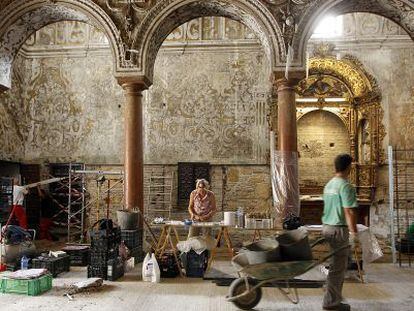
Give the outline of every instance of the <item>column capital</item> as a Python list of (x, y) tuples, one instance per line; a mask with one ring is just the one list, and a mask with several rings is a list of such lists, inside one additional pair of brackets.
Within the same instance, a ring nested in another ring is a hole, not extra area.
[(273, 73), (274, 83), (278, 90), (290, 89), (294, 89), (298, 84), (300, 81), (306, 77), (306, 73), (303, 71), (291, 71), (290, 70), (288, 79), (286, 79), (285, 74), (285, 72), (277, 71)]
[(149, 88), (152, 84), (149, 79), (148, 79), (144, 76), (140, 77), (124, 76), (122, 77), (118, 77), (117, 80), (120, 86), (128, 93), (134, 93), (141, 92)]

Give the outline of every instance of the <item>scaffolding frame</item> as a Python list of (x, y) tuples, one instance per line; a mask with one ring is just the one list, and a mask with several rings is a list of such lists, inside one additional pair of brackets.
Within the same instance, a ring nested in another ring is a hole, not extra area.
[[(68, 205), (68, 242), (71, 242), (71, 231), (72, 223), (71, 219), (81, 213), (81, 225), (80, 230), (81, 234), (80, 238), (80, 242), (85, 242), (86, 234), (87, 230), (90, 229), (85, 220), (85, 214), (88, 214), (91, 221), (93, 215), (89, 212), (92, 210), (92, 206), (96, 203), (96, 222), (100, 219), (102, 195), (106, 194), (106, 210), (105, 217), (110, 219), (109, 214), (111, 206), (111, 191), (113, 195), (115, 189), (120, 185), (122, 185), (121, 203), (123, 202), (124, 192), (123, 184), (124, 174), (122, 170), (121, 171), (89, 170), (85, 168), (90, 165), (85, 165), (82, 170), (69, 170), (69, 181), (70, 181), (78, 176), (82, 176), (83, 187), (82, 204), (82, 209), (72, 213), (71, 210), (71, 201)], [(87, 184), (86, 180), (88, 175), (93, 175), (96, 182), (98, 192), (96, 198), (86, 201), (85, 193), (87, 190)], [(110, 183), (112, 179), (104, 179), (107, 175), (119, 177), (115, 179), (117, 181), (111, 185)], [(108, 184), (107, 189), (102, 190), (102, 187), (105, 182)], [(103, 163), (98, 166), (105, 166)]]
[(396, 244), (399, 243), (401, 248), (401, 239), (407, 238), (406, 233), (409, 226), (414, 223), (414, 149), (393, 149), (390, 145), (388, 149), (389, 171), (389, 208), (390, 226), (391, 244), (393, 263), (398, 263), (401, 267), (406, 261), (410, 268), (414, 257), (414, 247), (411, 252), (410, 248), (407, 254), (397, 251)]
[[(100, 217), (102, 194), (106, 195), (106, 217), (108, 218), (111, 205), (111, 197), (120, 191), (115, 191), (116, 188), (121, 188), (121, 197), (120, 201), (123, 202), (124, 193), (123, 180), (123, 171), (101, 170), (86, 169), (91, 166), (108, 166), (113, 167), (119, 165), (103, 164), (82, 164), (73, 162), (58, 164), (63, 166), (67, 165), (68, 169), (67, 177), (57, 183), (60, 185), (55, 190), (55, 194), (66, 195), (68, 199), (67, 204), (63, 204), (51, 195), (53, 201), (59, 210), (52, 218), (56, 218), (64, 212), (66, 215), (66, 223), (62, 223), (55, 221), (56, 224), (66, 226), (67, 230), (67, 243), (84, 243), (86, 240), (86, 234), (90, 227), (86, 220), (87, 215), (90, 221), (93, 216), (90, 212), (94, 204), (97, 203), (96, 212), (96, 218)], [(99, 189), (99, 194), (93, 199), (89, 199), (90, 195), (88, 192), (88, 181), (95, 180), (97, 184), (97, 189)], [(102, 178), (109, 175), (117, 176), (116, 181), (111, 185), (112, 178), (107, 179)], [(108, 185), (107, 189), (102, 191), (103, 179)], [(75, 187), (76, 183), (80, 183), (80, 191)], [(79, 234), (79, 241), (74, 240)], [(80, 165), (82, 169), (76, 169)], [(48, 174), (52, 177), (55, 176)]]
[(172, 206), (174, 189), (175, 171), (167, 172), (166, 173), (165, 168), (163, 165), (161, 172), (153, 170), (147, 173), (148, 176), (145, 183), (144, 188), (146, 191), (146, 205), (144, 211), (144, 216), (150, 224), (155, 216), (160, 217), (171, 219), (171, 216), (173, 208)]

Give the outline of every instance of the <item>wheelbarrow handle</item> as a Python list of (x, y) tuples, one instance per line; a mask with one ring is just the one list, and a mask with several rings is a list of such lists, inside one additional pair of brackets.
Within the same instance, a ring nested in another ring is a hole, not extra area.
[(312, 243), (310, 245), (311, 248), (315, 247), (317, 245), (324, 243), (326, 241), (325, 237), (322, 237), (318, 239)]

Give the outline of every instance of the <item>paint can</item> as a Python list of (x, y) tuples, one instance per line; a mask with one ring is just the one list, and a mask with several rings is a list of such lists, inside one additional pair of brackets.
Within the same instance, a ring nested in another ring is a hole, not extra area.
[(236, 224), (236, 213), (234, 212), (224, 212), (224, 225), (229, 226), (235, 226)]

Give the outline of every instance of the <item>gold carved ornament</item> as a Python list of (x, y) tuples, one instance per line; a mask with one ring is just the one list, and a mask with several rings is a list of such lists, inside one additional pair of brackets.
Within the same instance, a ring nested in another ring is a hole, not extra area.
[[(298, 84), (297, 91), (300, 96), (318, 98), (317, 102), (309, 103), (297, 103), (298, 110), (297, 115), (298, 120), (307, 113), (319, 109), (331, 110), (342, 120), (349, 132), (351, 153), (358, 161), (353, 166), (352, 179), (358, 187), (362, 199), (373, 199), (367, 196), (367, 193), (372, 193), (375, 188), (377, 171), (376, 167), (382, 163), (383, 155), (382, 144), (385, 134), (385, 129), (382, 122), (384, 113), (380, 103), (381, 96), (376, 79), (363, 69), (363, 65), (355, 58), (351, 56), (347, 56), (339, 60), (331, 56), (310, 58), (308, 62), (309, 77)], [(369, 142), (370, 153), (368, 162), (359, 158), (358, 150), (359, 146), (358, 142), (362, 139), (359, 135), (359, 126), (363, 120), (367, 120), (369, 125), (368, 131), (371, 138)], [(326, 102), (325, 98), (339, 97), (346, 98), (346, 102)]]

